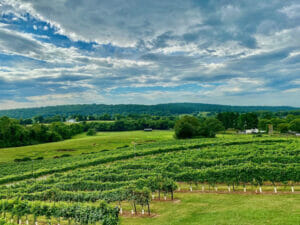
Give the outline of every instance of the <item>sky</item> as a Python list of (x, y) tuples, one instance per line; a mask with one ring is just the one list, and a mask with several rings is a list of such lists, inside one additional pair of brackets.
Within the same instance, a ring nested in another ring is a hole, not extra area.
[(214, 0), (69, 0), (0, 0), (0, 109), (48, 106), (49, 105), (102, 103), (107, 104), (152, 104), (178, 102), (194, 102), (235, 105), (287, 105), (300, 107), (300, 0), (232, 1)]

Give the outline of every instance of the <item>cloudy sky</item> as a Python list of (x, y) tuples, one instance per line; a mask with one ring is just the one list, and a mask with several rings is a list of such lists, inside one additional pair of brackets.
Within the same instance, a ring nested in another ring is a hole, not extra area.
[(66, 104), (101, 103), (113, 104), (130, 103), (152, 104), (171, 102), (195, 102), (240, 105), (283, 105), (300, 106), (300, 4), (298, 0), (246, 1), (154, 0), (13, 0), (0, 0), (0, 109)]

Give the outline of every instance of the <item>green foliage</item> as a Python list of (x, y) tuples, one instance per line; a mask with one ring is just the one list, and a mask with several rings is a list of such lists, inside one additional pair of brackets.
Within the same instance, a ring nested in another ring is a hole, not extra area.
[(257, 128), (258, 126), (258, 117), (256, 113), (244, 113), (246, 114), (241, 114), (238, 121), (238, 125), (239, 129), (244, 130), (244, 129), (248, 129)]
[(225, 129), (234, 128), (238, 128), (238, 123), (239, 113), (233, 112), (224, 112), (222, 113), (218, 113), (216, 118), (220, 121), (221, 121)]
[(281, 133), (287, 133), (289, 130), (289, 124), (287, 123), (280, 123), (277, 128), (280, 132)]
[(48, 126), (41, 124), (36, 123), (31, 126), (25, 126), (20, 124), (20, 121), (6, 117), (0, 117), (0, 147), (4, 147), (21, 146), (40, 143), (61, 141), (62, 140), (72, 138), (70, 137), (74, 135), (83, 132), (83, 126), (79, 124), (73, 125), (67, 125), (61, 122), (54, 122)]
[(217, 132), (223, 130), (224, 128), (222, 124), (219, 120), (213, 118), (209, 118), (203, 119), (201, 121), (196, 118), (197, 117), (189, 116), (183, 116), (178, 120), (176, 121), (175, 128), (175, 136), (178, 138), (190, 138), (198, 136), (207, 137), (215, 137), (216, 133)]
[(268, 125), (273, 123), (270, 121), (272, 120), (266, 119), (260, 119), (258, 124), (258, 128), (261, 130), (268, 131)]
[(175, 129), (175, 134), (176, 138), (191, 138), (198, 135), (198, 131), (200, 124), (199, 120), (195, 117), (191, 116), (183, 116), (183, 117), (176, 121), (174, 129)]
[(4, 219), (0, 218), (0, 225), (16, 225), (16, 224), (8, 222)]
[(95, 136), (97, 132), (96, 131), (95, 129), (91, 128), (87, 131), (87, 136)]
[(34, 120), (44, 122), (44, 118), (59, 115), (65, 117), (77, 115), (82, 116), (102, 115), (107, 114), (111, 115), (118, 114), (124, 115), (133, 114), (140, 114), (163, 115), (170, 115), (191, 114), (201, 112), (251, 112), (258, 111), (285, 112), (293, 110), (297, 110), (297, 108), (289, 107), (253, 106), (231, 106), (211, 104), (191, 103), (171, 103), (169, 104), (147, 105), (135, 105), (131, 104), (113, 105), (96, 104), (84, 105), (73, 105), (53, 106), (38, 108), (17, 109), (9, 110), (1, 110), (0, 115), (4, 117), (4, 115), (15, 118), (31, 118), (35, 116), (41, 115)]
[(289, 127), (289, 129), (293, 131), (300, 132), (300, 119), (296, 119), (292, 121), (291, 120)]
[[(99, 206), (93, 206), (78, 204), (74, 204), (70, 205), (62, 203), (58, 204), (49, 204), (37, 202), (32, 202), (22, 201), (18, 200), (4, 200), (0, 201), (0, 207), (1, 211), (6, 213), (10, 213), (15, 216), (17, 216), (18, 220), (24, 216), (33, 215), (36, 222), (38, 217), (45, 216), (49, 221), (53, 217), (57, 218), (61, 217), (67, 220), (73, 219), (80, 224), (93, 224), (100, 221), (104, 225), (115, 225), (119, 224), (118, 209), (111, 207), (104, 202), (100, 202)], [(0, 220), (0, 224), (7, 225), (4, 221)]]

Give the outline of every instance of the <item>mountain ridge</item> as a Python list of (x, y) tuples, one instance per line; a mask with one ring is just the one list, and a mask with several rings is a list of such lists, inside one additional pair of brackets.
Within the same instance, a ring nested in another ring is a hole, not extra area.
[(285, 106), (248, 106), (228, 105), (216, 104), (196, 103), (192, 103), (185, 102), (181, 103), (168, 103), (151, 105), (135, 104), (80, 104), (64, 105), (50, 106), (27, 108), (10, 109), (6, 110), (0, 110), (0, 116), (6, 116), (14, 118), (31, 118), (36, 115), (47, 116), (62, 115), (66, 116), (78, 114), (85, 115), (102, 114), (106, 113), (111, 114), (155, 114), (153, 115), (187, 114), (199, 112), (223, 112), (227, 111), (238, 112), (244, 112), (267, 111), (275, 112), (280, 111), (288, 111), (299, 110), (299, 107)]

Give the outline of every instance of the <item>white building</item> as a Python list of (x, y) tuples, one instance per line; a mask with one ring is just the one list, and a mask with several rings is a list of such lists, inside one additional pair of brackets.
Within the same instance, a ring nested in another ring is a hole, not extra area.
[(255, 128), (253, 129), (246, 129), (245, 132), (247, 134), (254, 134), (259, 133), (259, 129)]

